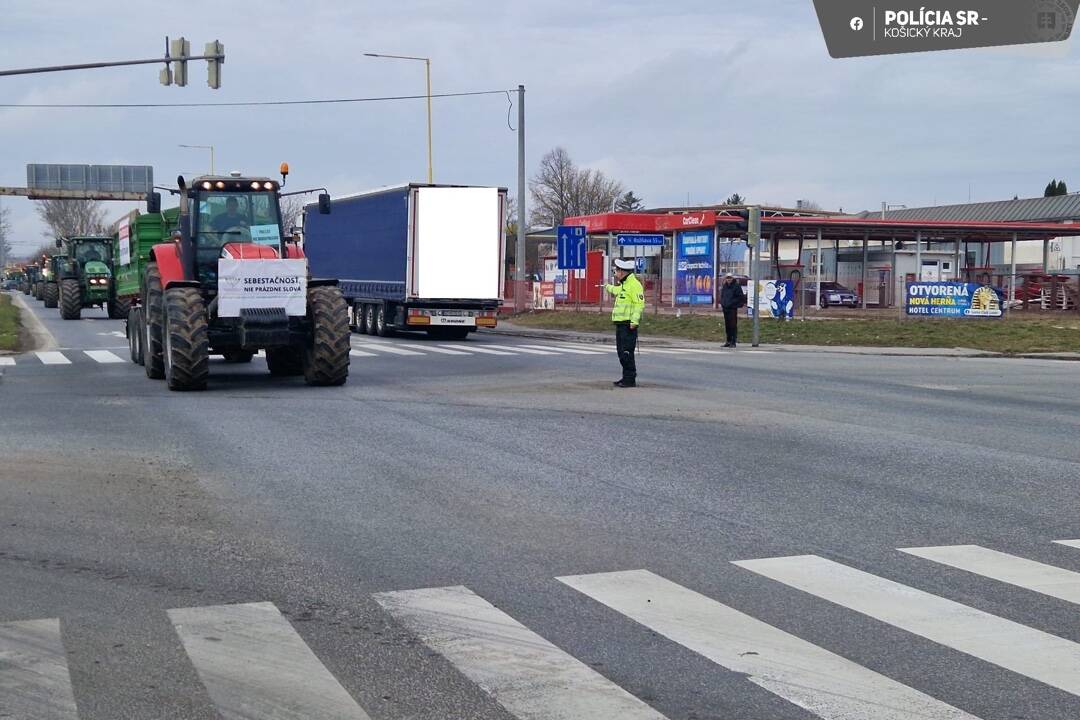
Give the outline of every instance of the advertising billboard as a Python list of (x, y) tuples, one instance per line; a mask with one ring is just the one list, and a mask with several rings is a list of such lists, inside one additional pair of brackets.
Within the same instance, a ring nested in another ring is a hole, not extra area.
[(676, 303), (686, 305), (712, 305), (715, 275), (715, 269), (713, 263), (713, 249), (714, 235), (712, 230), (677, 231), (675, 240), (676, 254)]
[(1005, 305), (1004, 292), (991, 286), (974, 283), (944, 282), (910, 282), (906, 284), (905, 301), (906, 315), (913, 316), (963, 318), (1002, 318)]

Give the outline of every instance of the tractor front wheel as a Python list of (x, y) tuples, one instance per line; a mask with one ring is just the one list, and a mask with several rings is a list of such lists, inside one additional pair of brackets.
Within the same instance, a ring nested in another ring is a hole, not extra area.
[(59, 291), (59, 296), (60, 314), (63, 320), (78, 320), (81, 316), (82, 301), (80, 285), (77, 279), (65, 279), (60, 282)]
[(349, 365), (349, 354), (351, 350), (347, 303), (337, 287), (329, 286), (319, 286), (308, 290), (308, 311), (312, 326), (312, 342), (302, 353), (303, 368), (305, 380), (309, 385), (330, 386), (343, 385), (347, 380)]
[(165, 379), (170, 390), (184, 391), (205, 389), (209, 373), (209, 350), (208, 319), (205, 305), (198, 289), (189, 287), (167, 289), (164, 295), (165, 319), (164, 365)]

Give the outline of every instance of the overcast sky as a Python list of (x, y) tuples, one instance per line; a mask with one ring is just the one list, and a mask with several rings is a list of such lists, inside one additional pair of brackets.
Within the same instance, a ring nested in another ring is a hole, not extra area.
[[(827, 52), (810, 0), (752, 3), (721, 0), (488, 2), (339, 0), (162, 3), (70, 0), (4, 0), (0, 37), (5, 68), (153, 57), (162, 54), (165, 35), (187, 37), (196, 51), (215, 38), (227, 46), (222, 90), (207, 89), (205, 64), (195, 64), (187, 88), (159, 86), (155, 65), (1, 78), (3, 103), (235, 101), (424, 94), (423, 63), (365, 58), (363, 51), (431, 56), (435, 93), (527, 87), (527, 150), (530, 175), (543, 152), (562, 144), (577, 163), (609, 172), (652, 205), (719, 202), (734, 190), (755, 202), (791, 205), (802, 198), (847, 211), (878, 208), (882, 200), (910, 206), (1034, 196), (1055, 176), (1080, 189), (1077, 119), (1080, 75), (1074, 44), (1033, 50), (978, 50), (833, 61)], [(326, 186), (335, 195), (427, 177), (424, 100), (282, 108), (73, 110), (0, 109), (0, 185), (24, 185), (27, 163), (152, 164), (158, 184), (209, 170), (209, 152), (177, 148), (178, 144), (214, 144), (218, 170), (274, 175), (281, 160), (291, 163), (290, 187)], [(516, 137), (507, 126), (507, 97), (498, 95), (434, 100), (435, 179), (439, 182), (516, 186)], [(43, 230), (28, 199), (3, 198), (13, 215), (17, 252), (40, 245)], [(124, 214), (123, 204), (108, 204), (110, 220)]]

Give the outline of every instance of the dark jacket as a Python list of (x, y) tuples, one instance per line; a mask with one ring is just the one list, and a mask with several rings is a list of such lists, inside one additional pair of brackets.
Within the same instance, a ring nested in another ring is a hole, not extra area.
[(737, 309), (745, 306), (747, 301), (746, 294), (737, 280), (729, 284), (724, 282), (721, 286), (720, 304), (723, 309)]

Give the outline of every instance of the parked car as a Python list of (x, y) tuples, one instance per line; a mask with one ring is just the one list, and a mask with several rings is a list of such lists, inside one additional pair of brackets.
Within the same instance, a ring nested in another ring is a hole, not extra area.
[[(860, 298), (857, 293), (836, 282), (821, 282), (821, 294), (819, 300), (820, 307), (824, 309), (832, 305), (838, 305), (852, 307), (858, 307), (860, 303)], [(809, 288), (816, 288), (816, 284), (810, 283)]]

